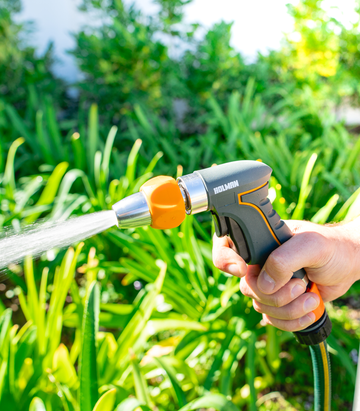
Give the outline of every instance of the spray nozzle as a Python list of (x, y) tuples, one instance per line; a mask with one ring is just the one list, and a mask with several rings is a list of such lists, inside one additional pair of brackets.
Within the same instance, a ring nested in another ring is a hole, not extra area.
[(160, 176), (151, 179), (141, 186), (140, 192), (127, 197), (113, 205), (112, 207), (116, 214), (119, 228), (128, 228), (149, 225), (154, 228), (160, 229), (173, 228), (179, 226), (185, 218), (185, 199), (175, 179), (165, 176)]

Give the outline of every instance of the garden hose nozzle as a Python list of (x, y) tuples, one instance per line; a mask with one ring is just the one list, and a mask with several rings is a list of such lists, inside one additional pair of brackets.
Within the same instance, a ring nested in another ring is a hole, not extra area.
[[(247, 263), (263, 265), (271, 252), (292, 237), (292, 233), (273, 208), (268, 196), (269, 179), (272, 171), (270, 167), (261, 162), (255, 161), (236, 161), (201, 170), (181, 177), (177, 181), (170, 177), (161, 176), (151, 179), (142, 186), (139, 193), (130, 196), (116, 203), (113, 207), (117, 217), (119, 228), (137, 227), (147, 225), (159, 229), (173, 228), (180, 225), (185, 218), (186, 214), (194, 214), (210, 210), (214, 222), (216, 235), (220, 237), (230, 235), (238, 253)], [(301, 269), (293, 274), (293, 278), (298, 278), (304, 281), (307, 287), (305, 292), (314, 292), (319, 295), (321, 303), (314, 311), (316, 321), (311, 326), (294, 334), (300, 343), (308, 345), (315, 345), (325, 341), (331, 331), (331, 323), (316, 285), (308, 280), (305, 270)]]

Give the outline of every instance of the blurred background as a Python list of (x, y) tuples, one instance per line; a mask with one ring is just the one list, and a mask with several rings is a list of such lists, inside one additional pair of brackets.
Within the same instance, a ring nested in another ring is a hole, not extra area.
[[(210, 165), (242, 159), (261, 160), (272, 167), (270, 198), (282, 219), (306, 219), (321, 224), (352, 220), (360, 211), (360, 44), (359, 1), (295, 0), (291, 2), (204, 0), (61, 0), (0, 0), (0, 226), (3, 234), (18, 232), (39, 221), (53, 222), (111, 208), (113, 203), (135, 192), (151, 176), (164, 174), (176, 177)], [(247, 297), (240, 295), (238, 281), (214, 268), (211, 259), (212, 226), (209, 216), (188, 217), (179, 228), (162, 232), (146, 228), (122, 231), (111, 229), (69, 249), (53, 249), (37, 259), (10, 265), (0, 276), (0, 408), (23, 410), (93, 410), (97, 400), (104, 411), (141, 410), (169, 411), (197, 409), (242, 410), (312, 410), (314, 396), (309, 352), (295, 341), (292, 335), (264, 325)], [(335, 326), (329, 342), (333, 371), (333, 410), (351, 410), (356, 371), (360, 312), (359, 284), (355, 284), (349, 292), (326, 307)]]

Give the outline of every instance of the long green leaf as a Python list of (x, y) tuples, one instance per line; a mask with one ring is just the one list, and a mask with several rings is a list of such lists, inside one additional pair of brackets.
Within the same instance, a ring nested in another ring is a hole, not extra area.
[(325, 224), (327, 221), (332, 211), (338, 202), (339, 196), (338, 194), (335, 194), (327, 201), (326, 205), (321, 208), (311, 219), (312, 222), (320, 224)]
[(16, 152), (19, 146), (23, 144), (25, 140), (24, 138), (20, 137), (13, 142), (10, 147), (7, 158), (3, 180), (3, 184), (6, 190), (7, 197), (13, 200), (16, 187), (15, 183), (15, 179), (14, 162)]
[(147, 406), (141, 403), (138, 399), (134, 398), (128, 398), (120, 403), (117, 407), (115, 411), (138, 411), (139, 408), (143, 411), (151, 411), (151, 409)]
[(298, 203), (293, 213), (292, 219), (302, 219), (304, 215), (305, 209), (305, 204), (309, 194), (311, 190), (311, 186), (309, 185), (311, 174), (315, 164), (317, 158), (317, 154), (313, 153), (310, 158), (306, 166), (302, 181), (299, 197)]
[(98, 108), (96, 104), (92, 104), (90, 108), (89, 116), (88, 133), (88, 138), (86, 147), (88, 156), (88, 164), (89, 176), (91, 180), (93, 180), (94, 174), (94, 160), (95, 154), (98, 148), (99, 135), (98, 128)]
[(99, 399), (95, 406), (93, 411), (113, 411), (115, 405), (116, 397), (116, 389), (114, 388), (104, 393)]
[(29, 411), (46, 411), (45, 405), (43, 401), (39, 398), (38, 397), (34, 397), (30, 404)]
[(166, 364), (165, 360), (164, 360), (160, 358), (154, 358), (155, 362), (159, 364), (161, 368), (163, 368), (169, 378), (170, 381), (172, 386), (179, 406), (181, 407), (185, 405), (187, 403), (185, 395), (176, 377), (176, 373), (174, 371), (170, 366)]
[[(68, 167), (68, 162), (63, 162), (58, 164), (49, 178), (45, 187), (40, 197), (35, 206), (40, 206), (47, 205), (51, 204), (54, 200), (59, 187), (61, 181)], [(33, 223), (39, 217), (41, 213), (33, 214), (26, 218), (26, 222), (29, 224)]]
[(136, 396), (141, 402), (141, 403), (145, 404), (150, 407), (150, 398), (148, 386), (145, 378), (140, 369), (138, 361), (135, 355), (130, 348), (130, 354), (131, 360), (130, 360), (132, 367), (132, 373), (133, 377)]
[(255, 348), (256, 336), (253, 332), (249, 339), (248, 344), (248, 348), (246, 358), (246, 365), (245, 372), (247, 379), (248, 384), (250, 388), (249, 402), (249, 406), (251, 411), (256, 411), (257, 407), (256, 406), (256, 401), (255, 376)]
[(239, 409), (230, 401), (224, 396), (220, 394), (212, 394), (196, 399), (192, 401), (180, 409), (179, 411), (189, 411), (203, 409), (203, 408), (207, 409), (211, 408), (220, 411), (239, 411)]
[(143, 300), (139, 308), (133, 316), (130, 322), (122, 332), (118, 340), (118, 349), (113, 358), (114, 370), (109, 367), (108, 374), (112, 376), (117, 372), (116, 367), (120, 367), (122, 362), (128, 354), (129, 348), (132, 348), (142, 332), (144, 331), (146, 323), (149, 319), (156, 304), (156, 297), (160, 292), (164, 282), (167, 266), (164, 264), (160, 272), (158, 277), (148, 293)]
[(87, 297), (85, 303), (82, 331), (83, 335), (80, 362), (79, 379), (80, 377), (80, 411), (92, 411), (98, 399), (98, 382), (96, 356), (97, 355), (96, 340), (98, 329), (99, 305), (99, 290), (95, 281), (89, 286), (89, 288)]

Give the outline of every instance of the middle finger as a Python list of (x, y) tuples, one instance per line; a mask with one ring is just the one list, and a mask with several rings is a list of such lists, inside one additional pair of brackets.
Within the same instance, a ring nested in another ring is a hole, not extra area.
[(300, 279), (292, 279), (283, 287), (273, 294), (264, 294), (257, 288), (257, 280), (260, 270), (259, 266), (248, 266), (246, 276), (241, 279), (240, 285), (240, 289), (243, 294), (263, 304), (275, 307), (281, 307), (286, 305), (305, 292), (306, 286), (304, 282)]

